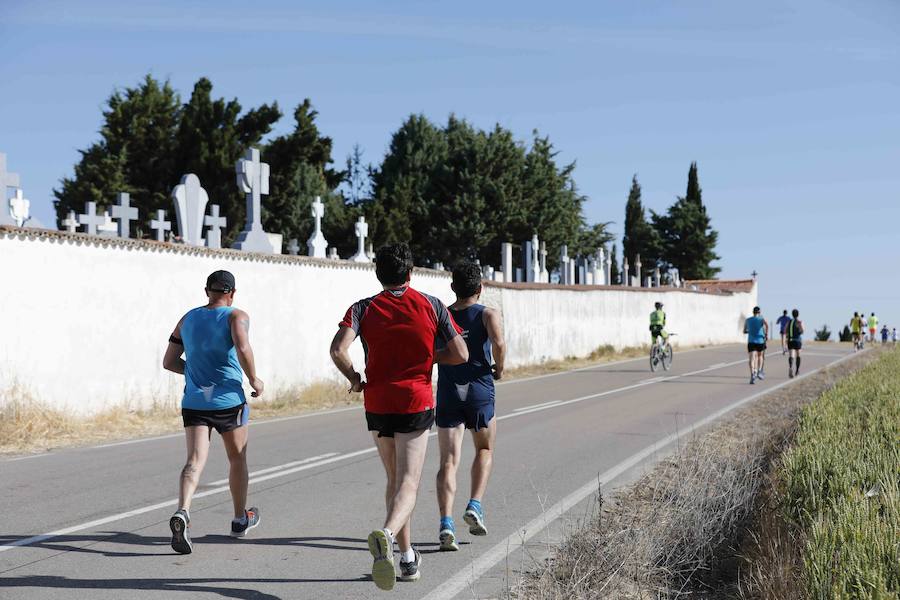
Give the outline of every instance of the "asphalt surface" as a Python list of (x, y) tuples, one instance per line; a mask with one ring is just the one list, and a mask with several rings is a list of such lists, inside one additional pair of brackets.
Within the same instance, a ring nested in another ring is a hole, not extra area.
[[(224, 451), (216, 438), (191, 512), (194, 553), (183, 557), (172, 552), (167, 520), (176, 507), (177, 480), (184, 458), (183, 434), (96, 447), (69, 449), (36, 456), (0, 460), (0, 499), (4, 512), (0, 529), (0, 598), (342, 598), (483, 598), (499, 596), (517, 570), (540, 553), (531, 551), (559, 534), (557, 516), (585, 514), (600, 482), (607, 491), (633, 478), (680, 439), (737, 406), (777, 386), (788, 385), (786, 361), (779, 352), (769, 354), (766, 380), (749, 386), (744, 347), (736, 345), (676, 353), (672, 371), (650, 373), (645, 358), (505, 383), (497, 388), (498, 437), (493, 474), (484, 503), (489, 537), (471, 537), (460, 517), (468, 497), (468, 467), (473, 453), (467, 439), (455, 508), (461, 552), (437, 553), (438, 518), (434, 482), (438, 464), (436, 440), (432, 437), (413, 525), (413, 541), (423, 554), (422, 579), (414, 583), (398, 582), (392, 593), (380, 592), (369, 579), (371, 560), (364, 538), (384, 520), (384, 476), (359, 407), (257, 423), (250, 426), (250, 502), (260, 508), (261, 524), (241, 541), (228, 538), (231, 508)], [(803, 375), (846, 357), (846, 350), (819, 346), (804, 351)]]

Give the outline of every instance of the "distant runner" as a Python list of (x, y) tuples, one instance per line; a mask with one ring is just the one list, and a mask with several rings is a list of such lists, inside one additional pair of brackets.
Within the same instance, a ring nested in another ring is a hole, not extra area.
[(890, 332), (887, 326), (885, 325), (884, 325), (881, 330), (881, 334), (882, 342), (883, 345), (887, 343)]
[[(748, 342), (747, 346), (749, 358), (750, 376), (750, 384), (755, 384), (757, 378), (759, 377), (762, 366), (762, 362), (766, 349), (766, 341), (768, 338), (768, 325), (764, 318), (760, 316), (761, 308), (757, 306), (753, 308), (753, 315), (745, 320), (744, 331), (748, 336)], [(759, 378), (764, 379), (764, 376)]]
[(650, 322), (651, 344), (657, 344), (657, 338), (662, 338), (663, 343), (667, 341), (668, 334), (665, 330), (666, 320), (666, 314), (663, 310), (663, 302), (656, 302), (654, 311), (650, 313)]
[(870, 336), (869, 338), (870, 342), (874, 344), (876, 340), (877, 325), (880, 322), (873, 311), (868, 319), (868, 325)]
[(467, 363), (455, 366), (440, 365), (437, 394), (436, 420), (440, 450), (440, 469), (437, 476), (437, 493), (440, 516), (439, 539), (441, 551), (459, 551), (452, 514), (457, 475), (465, 429), (471, 430), (476, 453), (471, 468), (470, 497), (463, 516), (471, 534), (477, 536), (488, 535), (481, 504), (491, 470), (496, 427), (494, 415), (495, 392), (494, 381), (502, 377), (505, 359), (505, 346), (500, 315), (496, 310), (477, 303), (482, 290), (482, 271), (475, 263), (464, 263), (453, 269), (451, 286), (458, 300), (448, 308), (462, 331), (470, 356)]
[[(409, 286), (413, 263), (410, 247), (402, 243), (383, 247), (377, 251), (375, 274), (384, 289), (379, 294), (356, 302), (347, 311), (332, 342), (330, 351), (333, 362), (350, 383), (350, 392), (364, 392), (365, 416), (387, 476), (385, 500), (387, 512), (383, 528), (372, 531), (368, 537), (368, 547), (373, 557), (372, 577), (377, 587), (384, 590), (392, 590), (397, 578), (394, 565), (394, 540), (400, 548), (400, 581), (414, 581), (420, 578), (421, 554), (411, 545), (411, 523), (427, 449), (428, 433), (434, 422), (434, 403), (431, 380), (433, 364), (457, 365), (468, 361), (467, 347), (446, 307), (439, 299), (420, 293)], [(357, 336), (361, 338), (366, 356), (366, 383), (353, 366), (348, 350)], [(444, 347), (436, 350), (438, 340)]]
[(256, 375), (254, 355), (249, 341), (249, 316), (245, 311), (232, 307), (236, 290), (234, 277), (230, 272), (219, 270), (208, 276), (205, 291), (209, 300), (208, 305), (191, 310), (179, 321), (170, 337), (163, 361), (164, 369), (185, 375), (185, 388), (182, 403), (182, 415), (187, 443), (187, 461), (181, 472), (179, 491), (179, 508), (169, 521), (172, 537), (171, 546), (177, 553), (188, 554), (192, 552), (189, 509), (208, 455), (213, 428), (221, 435), (229, 462), (229, 481), (234, 511), (230, 532), (231, 537), (242, 537), (261, 522), (257, 507), (246, 508), (248, 485), (247, 450), (249, 409), (243, 390), (243, 373), (247, 374), (254, 398), (263, 394), (264, 384)]
[(795, 377), (799, 372), (801, 362), (802, 336), (804, 332), (802, 321), (799, 320), (799, 311), (795, 308), (792, 312), (792, 318), (789, 322), (786, 329), (788, 341), (789, 355), (789, 378)]
[(779, 327), (781, 339), (782, 353), (786, 354), (788, 350), (787, 344), (786, 329), (787, 325), (791, 319), (788, 315), (788, 311), (789, 310), (785, 309), (782, 316), (777, 319), (776, 323)]
[(863, 330), (862, 320), (858, 312), (855, 312), (850, 322), (851, 340), (855, 351), (861, 348), (861, 333)]
[(895, 346), (897, 342), (897, 332), (896, 328), (893, 328), (892, 331), (892, 342)]

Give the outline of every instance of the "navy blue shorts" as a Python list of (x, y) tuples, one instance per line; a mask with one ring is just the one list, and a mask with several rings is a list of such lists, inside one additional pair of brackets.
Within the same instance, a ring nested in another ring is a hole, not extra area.
[(487, 427), (494, 415), (495, 409), (493, 386), (477, 381), (465, 386), (458, 386), (454, 384), (442, 384), (439, 381), (436, 406), (435, 421), (438, 427), (449, 428), (464, 424), (467, 429), (479, 430)]

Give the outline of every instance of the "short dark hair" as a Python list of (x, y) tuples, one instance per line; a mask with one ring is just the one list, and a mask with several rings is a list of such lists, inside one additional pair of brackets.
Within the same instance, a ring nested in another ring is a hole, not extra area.
[(799, 310), (795, 308), (795, 309), (792, 310), (792, 316), (795, 318), (799, 316)]
[(759, 306), (755, 306), (752, 311), (755, 315), (756, 314), (761, 312), (761, 310)]
[(452, 288), (459, 298), (467, 298), (473, 296), (482, 290), (482, 275), (481, 268), (476, 264), (472, 262), (462, 262), (453, 267), (452, 274)]
[(376, 278), (384, 285), (400, 285), (406, 283), (413, 268), (413, 257), (409, 247), (405, 242), (383, 246), (377, 251), (375, 260), (376, 266)]
[(783, 314), (786, 315), (788, 314), (788, 310), (786, 309), (784, 309)]

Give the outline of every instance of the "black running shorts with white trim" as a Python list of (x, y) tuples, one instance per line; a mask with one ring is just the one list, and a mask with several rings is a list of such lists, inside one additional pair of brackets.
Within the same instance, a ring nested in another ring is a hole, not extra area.
[(218, 410), (206, 410), (182, 409), (182, 415), (184, 427), (197, 426), (204, 426), (215, 428), (219, 434), (231, 431), (247, 424), (249, 420), (249, 405), (245, 403), (231, 408)]
[(421, 430), (430, 430), (434, 423), (435, 418), (433, 408), (422, 412), (403, 414), (381, 414), (366, 412), (365, 415), (369, 431), (378, 431), (378, 437), (394, 437), (394, 433), (409, 433)]
[(748, 352), (763, 352), (767, 349), (767, 345), (764, 343), (748, 343), (747, 348)]
[(789, 350), (801, 350), (802, 348), (802, 340), (788, 340), (788, 341), (787, 345)]

